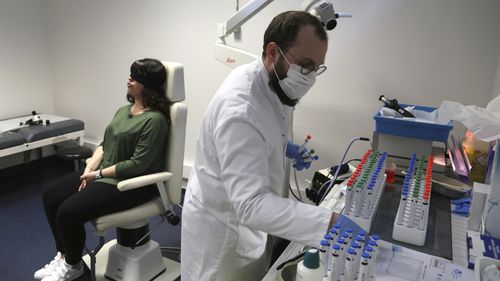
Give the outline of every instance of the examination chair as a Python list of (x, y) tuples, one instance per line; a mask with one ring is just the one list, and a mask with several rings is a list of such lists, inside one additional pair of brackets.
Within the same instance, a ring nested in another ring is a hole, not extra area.
[(117, 238), (117, 243), (109, 248), (105, 277), (113, 280), (134, 281), (153, 280), (167, 270), (158, 243), (149, 239), (149, 219), (156, 216), (160, 216), (172, 224), (178, 224), (180, 219), (173, 211), (173, 206), (180, 204), (186, 126), (187, 106), (182, 102), (185, 98), (184, 91), (184, 83), (183, 66), (177, 63), (169, 62), (163, 62), (167, 71), (167, 78), (166, 97), (171, 101), (170, 110), (172, 124), (169, 129), (166, 144), (166, 164), (165, 171), (153, 174), (144, 175), (119, 182), (117, 187), (120, 191), (124, 191), (152, 184), (156, 184), (161, 196), (134, 208), (100, 217), (93, 221), (94, 233), (100, 236), (98, 244), (94, 250), (85, 247), (90, 259), (91, 279), (96, 281), (96, 254), (104, 245), (106, 231), (112, 228), (116, 228)]

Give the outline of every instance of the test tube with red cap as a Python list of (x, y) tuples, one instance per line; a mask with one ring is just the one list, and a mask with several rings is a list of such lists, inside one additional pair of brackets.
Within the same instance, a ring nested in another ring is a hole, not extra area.
[(308, 134), (305, 139), (304, 141), (299, 148), (299, 153), (303, 153), (302, 152), (311, 138), (312, 138), (311, 135)]

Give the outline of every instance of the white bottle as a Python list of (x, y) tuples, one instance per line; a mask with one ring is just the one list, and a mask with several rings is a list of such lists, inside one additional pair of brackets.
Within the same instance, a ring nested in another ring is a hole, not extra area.
[(319, 251), (313, 248), (308, 250), (305, 254), (303, 259), (298, 263), (297, 270), (296, 281), (323, 281), (324, 270), (320, 263), (319, 255)]

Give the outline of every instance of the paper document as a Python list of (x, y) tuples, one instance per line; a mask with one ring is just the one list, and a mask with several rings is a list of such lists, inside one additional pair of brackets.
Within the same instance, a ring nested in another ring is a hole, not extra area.
[(400, 281), (404, 280), (417, 281), (467, 281), (474, 280), (474, 273), (471, 269), (464, 268), (445, 259), (419, 252), (393, 244), (384, 241), (380, 241), (380, 251), (377, 257), (377, 262), (374, 273), (377, 280), (392, 281)]

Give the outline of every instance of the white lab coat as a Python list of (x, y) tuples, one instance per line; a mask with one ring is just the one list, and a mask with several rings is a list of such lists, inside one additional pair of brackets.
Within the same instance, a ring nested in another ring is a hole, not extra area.
[(269, 76), (261, 60), (234, 69), (223, 83), (210, 103), (204, 116), (198, 136), (195, 165), (190, 176), (184, 200), (182, 219), (181, 259), (182, 281), (227, 280), (261, 280), (268, 268), (265, 252), (267, 233), (290, 240), (317, 247), (327, 230), (331, 215), (330, 210), (303, 203), (276, 195), (283, 184), (285, 169), (285, 149), (288, 126), (292, 108), (282, 104), (268, 85)]

